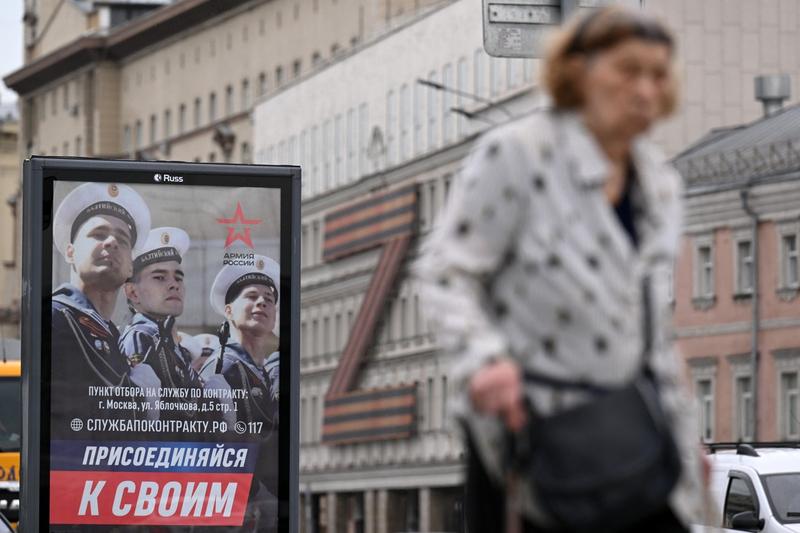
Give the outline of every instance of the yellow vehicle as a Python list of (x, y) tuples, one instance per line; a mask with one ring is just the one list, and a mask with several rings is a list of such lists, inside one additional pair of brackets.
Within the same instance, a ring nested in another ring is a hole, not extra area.
[(0, 360), (0, 511), (14, 526), (19, 518), (19, 486), (20, 464), (21, 412), (21, 360)]

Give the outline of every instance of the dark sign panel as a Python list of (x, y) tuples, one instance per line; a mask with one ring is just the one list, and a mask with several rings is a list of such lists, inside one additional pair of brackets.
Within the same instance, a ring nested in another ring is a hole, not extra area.
[(24, 186), (25, 207), (23, 393), (25, 451), (21, 523), (25, 531), (90, 531), (115, 529), (146, 531), (232, 530), (247, 532), (295, 531), (297, 472), (297, 321), (299, 314), (299, 283), (296, 238), (299, 219), (299, 168), (37, 158), (26, 162)]

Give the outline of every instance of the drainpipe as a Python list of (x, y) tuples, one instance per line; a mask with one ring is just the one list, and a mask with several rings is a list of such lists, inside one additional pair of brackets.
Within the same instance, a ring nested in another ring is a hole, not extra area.
[(751, 360), (753, 411), (753, 440), (758, 442), (758, 428), (759, 354), (758, 345), (760, 324), (759, 305), (759, 250), (758, 227), (758, 216), (752, 209), (749, 203), (751, 182), (748, 182), (744, 189), (740, 191), (740, 196), (742, 208), (751, 219), (753, 255), (752, 319), (751, 344)]

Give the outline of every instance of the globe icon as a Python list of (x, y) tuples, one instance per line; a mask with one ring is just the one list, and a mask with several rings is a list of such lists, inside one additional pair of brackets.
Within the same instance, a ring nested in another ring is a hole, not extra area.
[(76, 432), (82, 430), (83, 426), (83, 424), (82, 420), (78, 418), (75, 418), (71, 420), (70, 425), (71, 429)]

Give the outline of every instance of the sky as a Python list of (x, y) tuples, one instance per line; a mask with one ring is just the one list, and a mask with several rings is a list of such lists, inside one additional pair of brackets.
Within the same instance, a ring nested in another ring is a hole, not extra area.
[[(0, 0), (0, 46), (0, 79), (21, 66), (23, 61), (22, 22), (24, 0)], [(17, 94), (10, 90), (0, 81), (0, 103), (6, 104), (17, 100)]]

